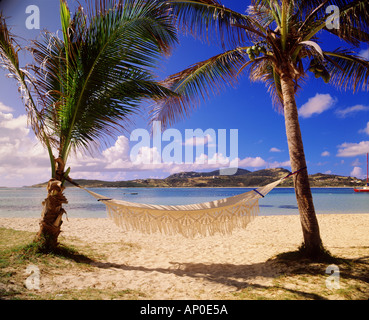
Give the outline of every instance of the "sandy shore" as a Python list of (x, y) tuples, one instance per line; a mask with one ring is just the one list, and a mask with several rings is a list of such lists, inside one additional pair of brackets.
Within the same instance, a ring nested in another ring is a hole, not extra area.
[[(228, 236), (219, 235), (203, 238), (189, 239), (179, 236), (146, 235), (133, 232), (123, 232), (109, 219), (89, 219), (71, 218), (63, 223), (60, 240), (66, 242), (72, 240), (89, 246), (105, 256), (97, 261), (94, 270), (62, 273), (42, 276), (42, 290), (69, 289), (73, 288), (80, 289), (89, 287), (98, 288), (132, 289), (147, 293), (151, 299), (217, 299), (223, 294), (231, 292), (251, 284), (269, 285), (280, 271), (265, 262), (276, 254), (297, 249), (302, 241), (302, 235), (299, 216), (260, 216), (250, 223), (245, 230), (240, 230)], [(363, 256), (363, 250), (368, 256), (369, 234), (369, 213), (367, 214), (322, 214), (318, 216), (322, 239), (325, 246), (332, 254), (350, 258)], [(0, 218), (0, 227), (36, 232), (38, 228), (38, 218)]]

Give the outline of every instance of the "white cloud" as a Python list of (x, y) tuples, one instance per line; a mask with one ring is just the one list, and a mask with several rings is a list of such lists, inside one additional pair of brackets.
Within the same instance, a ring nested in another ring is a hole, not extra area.
[(362, 168), (358, 167), (354, 167), (350, 174), (350, 176), (355, 177), (360, 179), (364, 178), (364, 176)]
[(335, 112), (339, 117), (344, 118), (350, 115), (352, 115), (358, 112), (363, 111), (369, 111), (369, 106), (361, 105), (363, 104), (359, 104), (357, 105), (343, 109), (340, 109)]
[(281, 152), (281, 150), (277, 148), (273, 147), (268, 151), (271, 152)]
[(287, 167), (291, 167), (290, 160), (286, 160), (288, 161), (280, 162), (276, 161), (269, 163), (268, 162), (268, 167), (271, 168)]
[(200, 171), (212, 169), (227, 168), (245, 167), (250, 168), (259, 168), (267, 166), (267, 162), (260, 157), (248, 157), (241, 159), (238, 158), (231, 160), (227, 157), (221, 154), (216, 153), (209, 159), (207, 155), (203, 154), (201, 156), (197, 157), (195, 163), (183, 164), (174, 164), (168, 165), (162, 168), (163, 170), (168, 172), (173, 173), (188, 171)]
[[(128, 137), (120, 136), (112, 147), (105, 149), (101, 154), (94, 158), (90, 157), (84, 157), (78, 160), (73, 158), (70, 164), (74, 173), (74, 177), (88, 177), (90, 172), (100, 172), (102, 175), (105, 171), (111, 173), (121, 171), (140, 171), (159, 170), (163, 172), (176, 173), (186, 171), (200, 171), (212, 169), (217, 169), (226, 167), (241, 167), (258, 168), (266, 166), (267, 162), (260, 157), (246, 157), (242, 159), (237, 158), (232, 160), (220, 153), (215, 153), (210, 157), (203, 153), (195, 158), (194, 163), (177, 163), (160, 161), (160, 152), (156, 147), (143, 146), (145, 147), (140, 147), (132, 162), (129, 157), (130, 151)], [(101, 175), (96, 176), (96, 178), (102, 179)], [(155, 163), (154, 159), (159, 160)]]
[(191, 146), (199, 146), (208, 144), (211, 142), (213, 142), (212, 136), (208, 134), (202, 137), (200, 135), (199, 137), (195, 136), (187, 139), (184, 144), (184, 145)]
[(359, 56), (365, 59), (365, 60), (369, 60), (369, 48), (365, 49), (364, 49), (359, 52)]
[(328, 170), (323, 173), (325, 174), (331, 174), (333, 172), (330, 170)]
[(239, 167), (250, 167), (254, 168), (263, 167), (267, 165), (267, 162), (260, 157), (256, 157), (254, 158), (250, 157), (246, 157), (238, 162)]
[[(27, 128), (27, 119), (25, 115), (15, 117), (10, 113), (5, 113), (5, 111), (0, 111), (0, 184), (6, 186), (19, 186), (28, 185), (30, 180), (34, 183), (40, 182), (40, 179), (46, 179), (50, 177), (50, 168), (48, 155), (36, 138), (30, 134), (30, 129)], [(1, 104), (0, 107), (3, 110), (9, 110)]]
[[(71, 155), (70, 159), (68, 159), (68, 165), (71, 167), (75, 178), (78, 173), (78, 178), (80, 178), (80, 173), (107, 172), (117, 172), (121, 170), (126, 171), (131, 171), (134, 166), (133, 162), (131, 162), (129, 155), (130, 149), (129, 144), (129, 140), (124, 136), (118, 136), (114, 144), (101, 152), (95, 152), (91, 155), (88, 156), (79, 152), (77, 155)], [(143, 149), (143, 154), (145, 151)]]
[(325, 111), (332, 107), (336, 100), (332, 98), (330, 94), (321, 94), (317, 93), (314, 97), (310, 98), (309, 99), (299, 110), (299, 115), (303, 117), (304, 118), (308, 118), (312, 116), (314, 114), (320, 114)]
[[(127, 172), (142, 172), (150, 170), (155, 172), (150, 175), (162, 175), (166, 172), (195, 171), (233, 167), (258, 168), (284, 166), (289, 166), (289, 161), (280, 163), (276, 162), (270, 164), (259, 156), (231, 159), (220, 153), (215, 153), (210, 156), (203, 153), (195, 159), (194, 163), (187, 164), (183, 163), (163, 163), (159, 161), (155, 164), (153, 159), (160, 159), (160, 151), (155, 147), (141, 147), (136, 156), (137, 163), (130, 160), (130, 140), (124, 136), (118, 136), (114, 144), (104, 149), (100, 152), (85, 153), (79, 152), (70, 156), (67, 165), (71, 167), (71, 177), (75, 179), (79, 178), (109, 180), (131, 179), (131, 176), (127, 176)], [(50, 178), (50, 164), (47, 152), (34, 136), (31, 130), (27, 128), (27, 120), (25, 115), (15, 116), (11, 113), (0, 111), (0, 186), (18, 186), (29, 185), (46, 181)], [(208, 139), (204, 144), (212, 141)]]
[(114, 145), (113, 146), (106, 149), (102, 152), (103, 157), (109, 162), (113, 162), (118, 159), (126, 160), (129, 159), (129, 143), (128, 139), (124, 136), (118, 136), (116, 141)]
[(12, 112), (13, 110), (11, 107), (7, 106), (1, 102), (0, 103), (0, 111), (3, 112)]
[(323, 157), (327, 157), (330, 156), (330, 153), (327, 151), (325, 151), (321, 153), (322, 158)]
[(365, 134), (369, 135), (369, 122), (367, 122), (367, 124), (365, 128), (361, 130), (359, 130), (359, 133), (367, 133)]
[(337, 156), (340, 157), (351, 157), (360, 155), (365, 154), (369, 152), (369, 141), (362, 141), (358, 143), (344, 143), (338, 146), (339, 150)]
[(161, 160), (161, 156), (159, 151), (156, 146), (152, 148), (144, 146), (146, 147), (140, 147), (138, 154), (134, 160), (133, 164), (138, 165), (148, 165), (150, 169), (151, 168), (157, 167), (157, 165), (162, 165)]
[(18, 117), (14, 118), (13, 114), (9, 113), (1, 112), (0, 110), (0, 136), (3, 137), (7, 137), (11, 139), (20, 138), (24, 137), (28, 134), (30, 130), (28, 129), (27, 128), (27, 119), (26, 115), (21, 115)]

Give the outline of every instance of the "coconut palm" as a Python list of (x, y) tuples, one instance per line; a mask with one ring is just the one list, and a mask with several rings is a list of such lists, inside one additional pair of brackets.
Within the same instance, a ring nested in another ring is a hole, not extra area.
[[(239, 13), (225, 7), (218, 0), (170, 0), (177, 23), (178, 28), (205, 40), (212, 41), (220, 39), (224, 52), (205, 60), (194, 64), (184, 70), (170, 76), (164, 81), (164, 85), (179, 94), (164, 101), (153, 110), (153, 119), (162, 121), (166, 126), (185, 116), (203, 100), (218, 93), (229, 85), (234, 85), (241, 73), (247, 72), (251, 80), (264, 82), (271, 94), (274, 106), (284, 114), (291, 166), (292, 171), (302, 170), (294, 176), (294, 185), (301, 221), (304, 241), (302, 246), (308, 256), (315, 256), (322, 252), (323, 248), (309, 183), (295, 97), (297, 91), (310, 72), (318, 78), (322, 77), (325, 82), (343, 89), (359, 89), (368, 90), (369, 63), (361, 58), (352, 50), (345, 48), (338, 48), (332, 51), (324, 51), (319, 44), (319, 38), (323, 32), (328, 32), (333, 37), (342, 39), (349, 47), (358, 47), (360, 43), (369, 41), (369, 2), (365, 0), (252, 0), (245, 14)], [(338, 20), (326, 12), (328, 5), (336, 5), (339, 10), (339, 29), (336, 28)]]
[(33, 131), (48, 151), (51, 164), (51, 178), (47, 187), (48, 196), (43, 203), (43, 208), (37, 240), (46, 250), (55, 249), (62, 222), (63, 204), (68, 202), (63, 193), (64, 182), (68, 177), (70, 168), (66, 168), (68, 157), (73, 151), (90, 149), (99, 141), (103, 141), (117, 131), (125, 128), (130, 116), (138, 112), (143, 99), (160, 99), (171, 93), (168, 89), (154, 81), (153, 72), (161, 55), (169, 53), (171, 47), (176, 41), (176, 31), (171, 22), (170, 13), (163, 2), (153, 0), (119, 1), (102, 0), (90, 3), (86, 11), (80, 6), (75, 10), (73, 17), (65, 0), (60, 0), (60, 10), (62, 38), (49, 32), (43, 32), (41, 40), (33, 42), (28, 49), (32, 54), (35, 61), (25, 69), (19, 68), (18, 47), (6, 26), (4, 19), (0, 18), (0, 51), (1, 65), (9, 71), (17, 80)]

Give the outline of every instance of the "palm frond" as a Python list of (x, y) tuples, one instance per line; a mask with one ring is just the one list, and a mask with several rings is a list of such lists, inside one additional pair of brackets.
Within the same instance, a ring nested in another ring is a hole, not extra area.
[(253, 0), (247, 10), (247, 14), (252, 17), (259, 22), (260, 25), (265, 29), (268, 27), (272, 29), (274, 29), (278, 27), (278, 23), (275, 19), (275, 16), (271, 6), (269, 2), (267, 1), (257, 1)]
[(190, 114), (190, 113), (200, 102), (213, 96), (224, 90), (229, 86), (233, 86), (237, 84), (237, 73), (240, 67), (247, 61), (245, 55), (247, 56), (245, 52), (246, 48), (237, 48), (225, 52), (193, 65), (184, 70), (169, 77), (162, 84), (178, 95), (173, 96), (160, 102), (154, 109), (152, 113), (152, 119), (161, 121), (163, 126), (172, 124), (179, 119)]
[(263, 58), (258, 58), (251, 62), (248, 70), (249, 76), (251, 81), (264, 83), (267, 89), (270, 94), (274, 108), (279, 112), (283, 112), (283, 97), (282, 93), (280, 80), (280, 76), (276, 69), (275, 70), (274, 64), (271, 60)]
[[(339, 37), (351, 45), (358, 46), (362, 42), (369, 42), (369, 27), (367, 22), (369, 19), (369, 2), (365, 0), (301, 0), (296, 2), (296, 6), (299, 10), (295, 13), (299, 20), (303, 22), (299, 29), (299, 32), (305, 32), (305, 36), (315, 30), (313, 34), (322, 29), (323, 29)], [(327, 6), (333, 5), (337, 7), (339, 11), (340, 24), (338, 29), (334, 29), (326, 28), (326, 22), (328, 17), (331, 13), (326, 12)]]
[(331, 52), (324, 51), (324, 54), (326, 58), (327, 62), (327, 68), (331, 75), (331, 83), (337, 87), (345, 90), (349, 89), (356, 92), (361, 86), (362, 90), (369, 90), (369, 61), (363, 59), (359, 57), (356, 53), (346, 49), (337, 49)]
[[(13, 71), (19, 70), (19, 62), (18, 55), (19, 47), (15, 41), (14, 36), (10, 32), (8, 28), (4, 17), (0, 14), (0, 51), (2, 66), (6, 68), (13, 67)], [(7, 62), (10, 62), (8, 67)]]
[[(210, 42), (219, 41), (225, 49), (226, 46), (234, 47), (249, 40), (254, 37), (254, 33), (243, 30), (234, 28), (233, 25), (242, 25), (257, 30), (261, 32), (265, 32), (264, 28), (260, 25), (258, 21), (253, 19), (249, 16), (232, 10), (226, 7), (216, 0), (169, 0), (168, 3), (172, 8), (173, 14), (176, 18), (176, 22), (178, 29), (191, 34), (197, 38)], [(245, 5), (245, 10), (247, 9)]]
[[(294, 82), (296, 93), (307, 76), (304, 68), (304, 60), (310, 59), (327, 60), (328, 68), (332, 75), (332, 81), (347, 88), (357, 89), (360, 85), (367, 89), (367, 63), (351, 53), (338, 51), (324, 55), (319, 43), (318, 31), (326, 29), (326, 20), (331, 13), (325, 12), (328, 5), (336, 5), (340, 10), (341, 25), (339, 30), (329, 31), (348, 42), (355, 45), (369, 39), (368, 14), (369, 1), (365, 0), (298, 0), (290, 1), (268, 0), (253, 0), (249, 6), (246, 14), (238, 14), (221, 6), (220, 2), (213, 0), (174, 0), (170, 1), (174, 8), (174, 14), (178, 16), (179, 26), (183, 25), (185, 30), (206, 37), (208, 30), (218, 33), (222, 30), (233, 40), (237, 42), (236, 47), (245, 47), (261, 43), (264, 47), (264, 57), (245, 59), (245, 54), (234, 57), (240, 61), (232, 62), (233, 67), (237, 65), (238, 73), (247, 71), (252, 81), (260, 81), (265, 83), (271, 93), (274, 104), (278, 110), (282, 110), (283, 101), (281, 93), (280, 80), (282, 69), (290, 75)], [(233, 85), (235, 76), (221, 78), (216, 71), (219, 67), (216, 63), (222, 54), (217, 56), (196, 64), (168, 78), (166, 84), (178, 93), (180, 97), (175, 97), (157, 107), (154, 113), (158, 119), (174, 122), (176, 117), (188, 115), (192, 108), (198, 104), (201, 99), (205, 99), (221, 90), (229, 84)], [(240, 37), (240, 30), (245, 32), (244, 38)], [(228, 27), (235, 26), (234, 30)], [(227, 34), (233, 31), (233, 35)], [(245, 40), (249, 41), (246, 45)]]
[(369, 2), (366, 0), (356, 0), (352, 1), (344, 0), (336, 0), (338, 6), (340, 10), (340, 24), (339, 29), (328, 29), (328, 31), (336, 35), (347, 42), (355, 46), (359, 46), (361, 42), (369, 42)]
[(170, 25), (171, 18), (168, 14), (168, 8), (163, 2), (139, 0), (135, 1), (97, 1), (86, 14), (80, 6), (72, 18), (63, 0), (61, 0), (63, 40), (47, 32), (40, 41), (36, 41), (30, 49), (36, 59), (33, 69), (37, 77), (37, 85), (44, 102), (43, 111), (51, 135), (58, 138), (53, 140), (58, 149), (62, 158), (66, 160), (70, 150), (88, 147), (92, 142), (114, 134), (118, 130), (124, 129), (130, 115), (139, 111), (139, 104), (144, 99), (160, 99), (173, 93), (168, 89), (155, 82), (152, 72), (157, 66), (161, 54), (168, 53), (176, 40), (176, 33), (174, 27)]

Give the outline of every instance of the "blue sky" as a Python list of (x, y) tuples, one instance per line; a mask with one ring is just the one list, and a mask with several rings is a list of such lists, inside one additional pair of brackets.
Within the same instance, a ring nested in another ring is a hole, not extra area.
[[(366, 174), (366, 154), (369, 150), (369, 93), (361, 91), (356, 93), (341, 91), (310, 74), (309, 78), (297, 95), (301, 130), (310, 174), (320, 172), (363, 178)], [(269, 94), (263, 83), (251, 83), (246, 75), (241, 78), (236, 88), (228, 88), (222, 93), (201, 104), (186, 120), (179, 121), (171, 128), (178, 129), (182, 136), (181, 146), (185, 153), (185, 130), (199, 128), (203, 130), (212, 129), (217, 133), (219, 129), (225, 129), (228, 135), (231, 129), (238, 129), (238, 163), (240, 167), (252, 170), (274, 167), (283, 167), (289, 169), (289, 159), (283, 115), (274, 110)], [(47, 154), (37, 142), (28, 126), (24, 108), (20, 100), (15, 81), (6, 78), (6, 72), (0, 71), (0, 186), (23, 186), (48, 180), (50, 176), (50, 167)], [(146, 113), (135, 119), (135, 125), (100, 147), (99, 151), (85, 155), (79, 154), (70, 159), (71, 177), (111, 180), (123, 180), (152, 177), (163, 178), (174, 172), (191, 170), (198, 171), (213, 170), (220, 165), (216, 163), (170, 164), (163, 163), (159, 164), (135, 165), (131, 163), (129, 153), (137, 142), (129, 141), (131, 131), (138, 128), (148, 128)], [(22, 37), (21, 44), (38, 36), (43, 28), (55, 33), (60, 28), (59, 19), (59, 0), (17, 0), (7, 1), (3, 0), (1, 6), (13, 33)], [(164, 59), (157, 72), (159, 79), (163, 79), (167, 75), (180, 71), (193, 63), (206, 59), (222, 51), (221, 47), (214, 43), (210, 46), (195, 40), (191, 37), (180, 36), (180, 43), (174, 50), (172, 56)], [(26, 28), (25, 21), (29, 15), (25, 11), (28, 5), (37, 5), (40, 10), (40, 30), (30, 30)], [(347, 45), (323, 33), (322, 50)], [(240, 12), (245, 11), (250, 1), (239, 1), (223, 0), (223, 4)], [(163, 151), (157, 149), (151, 144), (141, 152), (151, 155)], [(356, 51), (369, 60), (369, 47), (364, 45)], [(204, 139), (197, 144), (218, 146), (218, 142), (213, 139)], [(30, 60), (23, 52), (21, 56), (23, 65)], [(217, 155), (221, 157), (228, 158), (230, 154)], [(205, 149), (204, 158), (210, 158)], [(70, 6), (77, 2), (69, 0)]]

